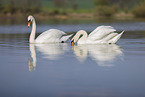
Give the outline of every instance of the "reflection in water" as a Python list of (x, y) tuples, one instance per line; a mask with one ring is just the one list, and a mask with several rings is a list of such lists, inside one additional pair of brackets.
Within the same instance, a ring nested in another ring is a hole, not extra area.
[[(123, 52), (122, 52), (120, 47), (118, 45), (114, 44), (109, 45), (107, 44), (104, 44), (100, 45), (77, 45), (76, 47), (76, 45), (71, 48), (73, 49), (75, 56), (76, 54), (76, 58), (82, 63), (88, 58), (86, 57), (89, 57), (94, 60), (96, 61), (99, 66), (113, 66), (113, 61), (114, 63), (115, 59), (122, 58)], [(30, 44), (31, 59), (30, 57), (29, 60), (29, 69), (30, 71), (35, 70), (37, 60), (36, 58), (36, 50), (37, 50), (38, 51), (42, 54), (42, 58), (45, 58), (51, 60), (56, 60), (60, 59), (65, 52), (70, 50), (68, 44), (66, 43), (56, 43), (54, 44)], [(35, 51), (35, 46), (36, 48), (36, 49)], [(31, 60), (32, 57), (32, 62)], [(119, 56), (121, 57), (118, 57)]]
[(37, 51), (41, 52), (41, 53), (44, 59), (45, 58), (46, 58), (50, 60), (57, 60), (62, 57), (59, 57), (64, 54), (68, 49), (68, 44), (66, 43), (56, 43), (54, 44), (31, 44), (29, 45), (31, 54), (32, 62), (31, 61), (30, 57), (29, 60), (29, 69), (30, 71), (35, 70), (37, 58), (36, 57), (36, 53), (35, 46), (37, 50)]
[[(29, 46), (31, 54), (31, 58), (29, 58), (29, 65), (28, 63), (29, 67), (29, 71), (35, 70), (37, 58), (36, 60), (36, 53), (34, 44), (30, 44)], [(32, 61), (31, 63), (31, 59), (32, 57)]]
[(88, 52), (87, 45), (77, 45), (79, 46), (74, 45), (72, 48), (74, 52), (74, 53), (79, 61), (82, 63), (85, 61), (88, 55)]
[[(31, 58), (29, 57), (28, 65), (29, 69), (29, 71), (31, 71), (35, 70), (35, 66), (37, 65), (31, 62)], [(34, 61), (33, 61), (33, 62), (37, 63)]]
[[(123, 54), (123, 52), (122, 52), (120, 47), (118, 45), (114, 44), (109, 45), (107, 44), (103, 44), (101, 45), (77, 45), (76, 47), (76, 45), (73, 47), (74, 53), (75, 54), (77, 58), (81, 63), (85, 61), (85, 59), (89, 56), (98, 63), (99, 66), (113, 66), (113, 64), (114, 60), (118, 58), (118, 55), (119, 56), (122, 56)], [(120, 57), (119, 58), (122, 58)]]
[(53, 44), (36, 44), (34, 45), (38, 48), (36, 49), (41, 52), (43, 56), (43, 58), (46, 58), (50, 60), (56, 60), (60, 58), (60, 55), (64, 54), (64, 52), (68, 50), (68, 44), (66, 43), (57, 43)]

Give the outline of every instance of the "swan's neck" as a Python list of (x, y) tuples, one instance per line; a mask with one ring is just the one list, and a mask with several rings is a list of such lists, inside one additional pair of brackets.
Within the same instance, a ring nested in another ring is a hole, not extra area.
[(36, 29), (36, 23), (34, 18), (33, 17), (32, 24), (32, 28), (30, 36), (29, 42), (32, 43), (35, 41), (35, 37)]
[[(88, 35), (86, 31), (82, 30), (81, 31), (77, 32), (77, 34), (75, 35), (75, 41), (77, 41), (78, 40), (78, 42), (77, 42), (78, 44), (82, 44), (86, 42)], [(80, 36), (81, 36), (81, 39)], [(81, 35), (82, 35), (82, 36)]]

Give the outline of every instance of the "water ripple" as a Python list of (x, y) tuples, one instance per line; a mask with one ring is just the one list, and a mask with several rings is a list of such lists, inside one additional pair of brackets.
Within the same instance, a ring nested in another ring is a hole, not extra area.
[[(67, 32), (77, 32), (79, 30), (85, 30), (89, 32), (93, 31), (95, 28), (101, 25), (107, 25), (112, 26), (119, 31), (125, 30), (126, 31), (145, 31), (145, 22), (118, 22), (114, 23), (92, 23), (86, 24), (88, 23), (84, 24), (52, 24), (54, 25), (47, 24), (49, 25), (43, 24), (37, 25), (37, 32), (43, 32), (49, 29), (57, 29)], [(0, 25), (0, 33), (29, 33), (31, 30), (31, 28), (28, 28), (27, 25)]]

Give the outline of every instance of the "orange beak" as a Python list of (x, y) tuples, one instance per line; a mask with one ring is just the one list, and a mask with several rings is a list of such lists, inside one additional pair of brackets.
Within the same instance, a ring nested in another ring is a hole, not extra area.
[(71, 46), (74, 46), (74, 41), (71, 41)]
[(31, 21), (28, 22), (28, 27), (30, 27), (31, 23)]

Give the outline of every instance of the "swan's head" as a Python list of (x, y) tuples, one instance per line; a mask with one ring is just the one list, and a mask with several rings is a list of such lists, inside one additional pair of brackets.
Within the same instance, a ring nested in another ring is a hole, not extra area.
[(87, 32), (83, 30), (79, 30), (71, 40), (71, 45), (73, 46), (79, 39), (82, 35), (85, 35), (83, 34)]
[(30, 27), (31, 23), (34, 19), (34, 17), (30, 15), (29, 17), (28, 15), (28, 27)]

